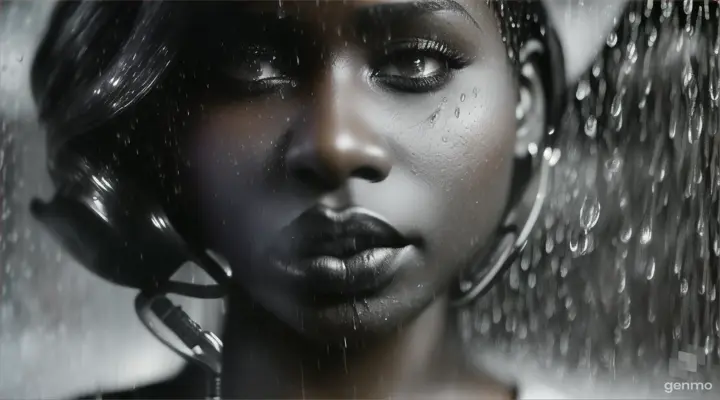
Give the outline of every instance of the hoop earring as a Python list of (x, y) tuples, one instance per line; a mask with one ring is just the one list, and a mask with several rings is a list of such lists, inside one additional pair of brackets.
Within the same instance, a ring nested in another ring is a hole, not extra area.
[[(454, 307), (462, 307), (467, 305), (490, 290), (515, 261), (526, 245), (530, 234), (538, 219), (548, 191), (550, 165), (548, 148), (541, 156), (538, 187), (532, 206), (524, 219), (524, 223), (521, 229), (512, 221), (521, 219), (517, 212), (519, 207), (514, 210), (498, 230), (492, 249), (488, 254), (472, 264), (469, 268), (462, 272), (457, 283), (451, 295), (450, 305)], [(526, 195), (519, 203), (520, 207), (523, 203), (522, 200), (529, 199), (530, 194)]]

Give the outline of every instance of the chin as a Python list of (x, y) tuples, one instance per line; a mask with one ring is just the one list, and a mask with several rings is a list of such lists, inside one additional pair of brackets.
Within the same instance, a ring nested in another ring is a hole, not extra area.
[(277, 291), (271, 296), (272, 291), (266, 291), (259, 302), (266, 305), (266, 309), (295, 331), (310, 340), (325, 343), (343, 343), (349, 341), (362, 341), (378, 339), (397, 332), (400, 328), (409, 324), (434, 302), (436, 292), (416, 285), (414, 289), (408, 289), (403, 285), (391, 285), (381, 292), (360, 297), (340, 299), (320, 296), (300, 297), (293, 296), (287, 291)]

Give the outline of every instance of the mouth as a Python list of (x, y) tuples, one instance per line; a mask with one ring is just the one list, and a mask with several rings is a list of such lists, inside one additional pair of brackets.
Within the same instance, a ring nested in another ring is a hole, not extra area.
[(412, 241), (406, 238), (388, 223), (364, 210), (353, 208), (339, 212), (324, 208), (317, 207), (306, 211), (281, 232), (277, 245), (273, 247), (273, 257), (284, 277), (300, 288), (315, 294), (347, 296), (355, 296), (365, 293), (377, 291), (389, 284), (403, 263), (399, 261), (404, 250), (414, 245)]

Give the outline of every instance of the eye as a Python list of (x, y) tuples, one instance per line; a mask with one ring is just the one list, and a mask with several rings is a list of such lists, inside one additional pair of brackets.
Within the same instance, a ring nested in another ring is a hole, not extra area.
[(243, 66), (234, 68), (230, 73), (232, 77), (242, 81), (255, 82), (273, 79), (282, 79), (284, 76), (280, 68), (276, 65), (277, 63), (274, 56), (272, 60), (264, 60), (258, 59), (250, 61)]
[(234, 97), (274, 93), (278, 93), (288, 87), (294, 87), (296, 74), (295, 68), (273, 52), (253, 52), (235, 60), (223, 68), (222, 81), (224, 81), (217, 90), (224, 91)]
[(472, 60), (445, 43), (429, 40), (415, 39), (391, 44), (384, 50), (384, 54), (375, 62), (372, 76), (378, 83), (394, 91), (413, 93), (426, 93), (439, 90), (453, 78), (454, 71), (461, 69), (470, 64)]
[(377, 71), (378, 76), (390, 77), (393, 76), (413, 79), (430, 77), (445, 73), (447, 73), (448, 66), (446, 62), (431, 56), (414, 52), (405, 52), (395, 56), (384, 66)]

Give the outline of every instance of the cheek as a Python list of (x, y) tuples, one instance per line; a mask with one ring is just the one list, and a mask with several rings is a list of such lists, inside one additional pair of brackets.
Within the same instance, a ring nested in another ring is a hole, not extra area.
[[(436, 247), (443, 254), (449, 257), (458, 257), (454, 254), (467, 255), (486, 242), (499, 223), (506, 205), (512, 173), (514, 144), (516, 137), (517, 122), (515, 116), (516, 99), (514, 83), (508, 69), (497, 66), (490, 74), (484, 73), (481, 80), (487, 83), (474, 89), (471, 84), (456, 91), (454, 97), (448, 97), (441, 114), (433, 128), (424, 133), (430, 137), (426, 144), (415, 148), (413, 160), (414, 168), (441, 199), (442, 212), (438, 213), (438, 223), (432, 233)], [(470, 74), (467, 78), (478, 78)]]
[(275, 195), (267, 186), (267, 176), (279, 167), (271, 163), (273, 153), (279, 151), (281, 145), (279, 141), (286, 128), (286, 111), (275, 106), (273, 115), (262, 115), (268, 105), (260, 105), (253, 107), (236, 107), (215, 110), (194, 129), (189, 148), (194, 183), (198, 193), (200, 221), (207, 242), (221, 249), (237, 248), (241, 242), (259, 241), (274, 225), (274, 219), (282, 216), (270, 211)]

